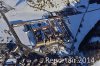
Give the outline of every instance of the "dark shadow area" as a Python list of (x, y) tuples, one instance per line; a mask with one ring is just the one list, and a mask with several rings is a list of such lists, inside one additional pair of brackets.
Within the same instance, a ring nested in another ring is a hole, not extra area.
[(100, 38), (100, 21), (97, 22), (97, 23), (90, 31), (86, 36), (82, 42), (81, 43), (79, 47), (79, 51), (88, 50), (100, 49), (100, 40), (98, 40), (91, 42), (91, 39), (96, 37)]

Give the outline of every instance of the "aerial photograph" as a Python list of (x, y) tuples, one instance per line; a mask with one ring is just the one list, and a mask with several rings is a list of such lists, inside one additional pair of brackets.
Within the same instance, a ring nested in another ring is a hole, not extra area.
[(100, 0), (0, 0), (0, 66), (100, 66)]

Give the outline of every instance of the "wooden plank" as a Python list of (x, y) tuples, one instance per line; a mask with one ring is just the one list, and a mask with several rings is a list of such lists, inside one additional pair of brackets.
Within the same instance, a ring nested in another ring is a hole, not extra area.
[(39, 48), (41, 46), (45, 45), (49, 47), (51, 45), (62, 43), (62, 41), (57, 41), (53, 40), (49, 42), (48, 40), (46, 43), (47, 44), (41, 43), (35, 44), (37, 45), (33, 48), (36, 49), (34, 48)]

